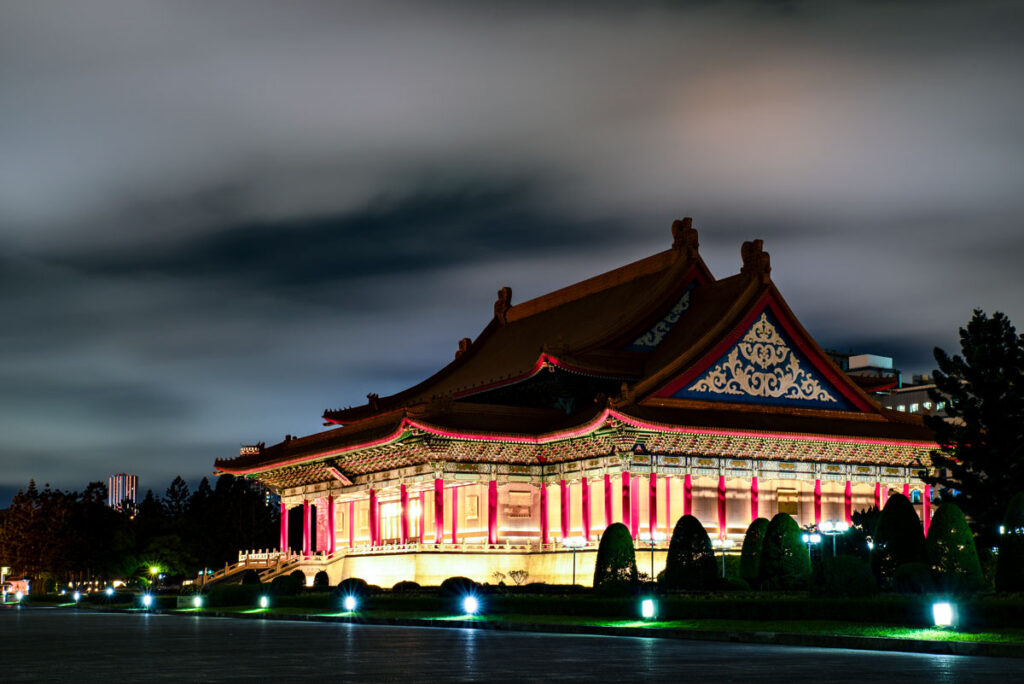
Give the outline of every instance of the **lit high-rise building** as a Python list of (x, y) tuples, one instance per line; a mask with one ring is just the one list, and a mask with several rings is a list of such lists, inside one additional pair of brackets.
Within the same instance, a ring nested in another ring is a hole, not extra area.
[(122, 510), (126, 501), (133, 510), (136, 502), (136, 495), (138, 480), (138, 476), (123, 473), (119, 473), (110, 477), (108, 483), (108, 503), (111, 508), (120, 511)]

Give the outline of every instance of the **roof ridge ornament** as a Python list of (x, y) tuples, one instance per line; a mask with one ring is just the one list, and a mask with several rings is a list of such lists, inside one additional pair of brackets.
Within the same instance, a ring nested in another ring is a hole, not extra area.
[(468, 351), (471, 343), (471, 338), (465, 337), (460, 339), (458, 344), (458, 348), (455, 354), (455, 358), (457, 359), (461, 356)]
[(368, 393), (367, 396), (368, 403), (372, 411), (378, 411), (380, 407), (379, 402), (379, 395), (376, 393)]
[(744, 242), (741, 248), (741, 253), (743, 264), (741, 271), (742, 274), (759, 278), (764, 283), (768, 283), (771, 270), (769, 253), (764, 251), (763, 246), (763, 240), (757, 238), (756, 240)]
[(698, 231), (692, 227), (692, 217), (683, 217), (685, 218), (675, 220), (672, 224), (673, 243), (672, 248), (688, 258), (692, 258), (697, 255), (699, 246)]
[(511, 296), (512, 292), (510, 286), (505, 286), (500, 289), (497, 294), (497, 299), (494, 305), (494, 316), (503, 324), (507, 323), (507, 313), (511, 306)]

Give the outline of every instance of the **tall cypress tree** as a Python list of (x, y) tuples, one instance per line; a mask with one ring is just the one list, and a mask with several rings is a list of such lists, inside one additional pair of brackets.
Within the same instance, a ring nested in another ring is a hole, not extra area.
[(666, 587), (684, 589), (700, 589), (710, 587), (715, 581), (715, 559), (710, 539), (706, 531), (697, 518), (691, 515), (684, 515), (677, 522), (672, 535), (668, 552), (664, 579)]
[(769, 520), (765, 518), (756, 518), (749, 526), (743, 540), (740, 563), (740, 575), (751, 587), (755, 587), (759, 584), (760, 574), (760, 566), (765, 534), (769, 525)]
[(621, 523), (613, 523), (607, 527), (601, 537), (595, 565), (594, 588), (605, 593), (626, 593), (638, 584), (638, 573), (636, 565), (634, 543), (629, 529)]
[(872, 567), (881, 584), (886, 580), (891, 580), (895, 575), (896, 568), (907, 563), (925, 563), (927, 559), (922, 524), (910, 501), (904, 495), (893, 493), (889, 498), (879, 517), (877, 527), (874, 534), (874, 545), (871, 558)]
[(924, 480), (940, 489), (943, 501), (956, 503), (973, 522), (980, 542), (987, 548), (995, 544), (1001, 515), (1024, 480), (1024, 335), (1018, 335), (1007, 317), (999, 312), (990, 317), (977, 309), (966, 327), (960, 329), (961, 353), (951, 357), (937, 347), (934, 354), (939, 369), (933, 374), (936, 387), (932, 400), (946, 402), (949, 421), (932, 416), (924, 417), (941, 449), (932, 453), (933, 471)]
[(998, 560), (996, 579), (996, 590), (1004, 592), (1015, 592), (1024, 591), (1024, 491), (1014, 496), (1007, 508), (1003, 521), (1002, 532), (1000, 536)]
[(939, 507), (931, 523), (926, 542), (927, 555), (934, 576), (943, 590), (956, 592), (980, 590), (983, 586), (984, 580), (973, 536), (963, 512), (954, 504), (946, 503)]

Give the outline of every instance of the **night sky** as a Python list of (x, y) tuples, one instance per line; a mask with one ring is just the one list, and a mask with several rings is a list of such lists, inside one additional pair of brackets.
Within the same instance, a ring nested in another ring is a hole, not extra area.
[(120, 470), (139, 474), (141, 487), (162, 491), (177, 473), (194, 483), (243, 444), (318, 431), (322, 409), (362, 403), (368, 391), (386, 395), (418, 381), (452, 359), (459, 338), (476, 336), (490, 319), (497, 288), (510, 284), (514, 303), (665, 249), (673, 218), (694, 216), (703, 256), (717, 278), (739, 271), (741, 242), (762, 237), (772, 257), (773, 278), (797, 315), (823, 346), (891, 355), (908, 374), (932, 369), (931, 347), (954, 348), (973, 307), (1003, 311), (1024, 328), (1024, 77), (1024, 8), (1014, 3), (675, 3), (617, 9), (618, 3), (172, 2), (4, 2), (0, 15), (0, 507), (30, 478), (75, 490)]

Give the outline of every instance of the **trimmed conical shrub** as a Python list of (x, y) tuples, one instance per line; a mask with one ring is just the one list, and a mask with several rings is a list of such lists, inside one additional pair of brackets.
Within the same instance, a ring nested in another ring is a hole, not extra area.
[(926, 543), (926, 550), (931, 570), (940, 588), (945, 591), (954, 592), (976, 591), (984, 587), (984, 579), (972, 532), (961, 509), (952, 502), (940, 505), (932, 519)]
[(760, 579), (760, 566), (765, 534), (769, 525), (769, 520), (765, 518), (757, 518), (750, 525), (746, 531), (742, 546), (740, 562), (740, 577), (752, 587), (756, 587)]
[(921, 521), (909, 499), (900, 494), (892, 494), (881, 512), (873, 540), (874, 545), (871, 558), (872, 568), (881, 585), (890, 584), (895, 575), (896, 568), (909, 563), (928, 563)]
[(677, 522), (673, 531), (668, 552), (664, 581), (666, 587), (678, 589), (701, 589), (710, 587), (715, 581), (715, 559), (710, 539), (706, 531), (697, 518), (691, 515), (684, 515)]
[(638, 576), (633, 539), (628, 528), (621, 523), (614, 523), (607, 527), (601, 537), (595, 565), (594, 588), (602, 593), (627, 593), (633, 589), (638, 581)]
[(761, 556), (760, 575), (760, 582), (762, 586), (773, 589), (801, 589), (806, 587), (811, 571), (809, 552), (806, 545), (802, 540), (802, 532), (794, 519), (786, 513), (780, 513), (773, 517), (766, 529)]
[(1017, 592), (1024, 591), (1024, 493), (1019, 493), (1010, 500), (1004, 517), (1003, 525), (999, 539), (999, 550), (996, 577), (996, 590), (1003, 592)]

